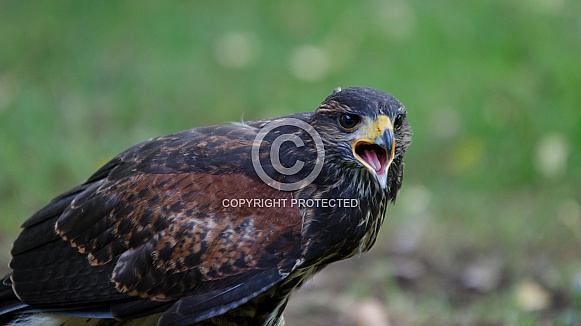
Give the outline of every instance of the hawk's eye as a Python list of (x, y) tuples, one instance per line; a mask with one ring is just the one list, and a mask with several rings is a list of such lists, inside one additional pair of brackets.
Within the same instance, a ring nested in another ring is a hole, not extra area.
[(358, 125), (361, 119), (358, 115), (343, 113), (345, 114), (341, 114), (339, 118), (339, 122), (342, 127), (347, 129), (351, 129)]
[(400, 128), (403, 122), (404, 117), (405, 118), (404, 114), (398, 114), (395, 119), (394, 122), (394, 129), (396, 129)]

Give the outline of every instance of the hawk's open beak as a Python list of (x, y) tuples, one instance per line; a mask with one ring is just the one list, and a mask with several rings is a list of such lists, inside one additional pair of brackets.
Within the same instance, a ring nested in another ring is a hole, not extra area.
[(393, 130), (393, 126), (389, 118), (384, 115), (382, 115), (363, 131), (363, 137), (355, 141), (352, 146), (353, 156), (360, 162), (373, 174), (383, 189), (387, 187), (387, 180), (388, 170), (394, 158), (395, 142)]

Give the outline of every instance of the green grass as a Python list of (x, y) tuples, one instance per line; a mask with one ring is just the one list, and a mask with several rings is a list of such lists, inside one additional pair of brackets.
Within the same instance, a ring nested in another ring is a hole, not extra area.
[[(4, 1), (0, 6), (0, 232), (4, 244), (16, 236), (19, 225), (51, 198), (84, 180), (99, 166), (129, 146), (150, 137), (203, 125), (267, 117), (312, 110), (336, 86), (366, 85), (393, 93), (407, 106), (415, 137), (406, 159), (406, 178), (400, 202), (390, 210), (380, 247), (389, 249), (391, 236), (413, 224), (422, 225), (424, 232), (413, 257), (431, 257), (432, 253), (462, 267), (464, 262), (455, 256), (465, 252), (475, 255), (501, 251), (508, 278), (505, 291), (487, 293), (470, 302), (469, 311), (475, 322), (466, 324), (508, 325), (512, 324), (535, 325), (553, 319), (558, 326), (581, 323), (572, 283), (581, 271), (579, 248), (581, 244), (581, 155), (579, 151), (581, 136), (581, 22), (581, 3), (572, 0), (500, 1), (467, 2), (385, 1), (345, 2), (299, 0), (286, 4), (267, 1), (231, 2), (175, 2), (166, 6), (151, 2), (42, 1), (38, 2)], [(395, 302), (396, 313), (417, 315), (411, 320), (427, 325), (438, 314), (442, 325), (460, 320), (467, 310), (452, 306), (435, 293), (423, 293), (415, 300), (407, 290), (390, 288), (387, 303)], [(524, 279), (532, 279), (546, 286), (551, 294), (565, 293), (565, 306), (552, 307), (538, 313), (524, 313), (514, 301), (514, 288)], [(300, 65), (292, 63), (305, 46), (314, 46), (316, 55)], [(539, 155), (550, 161), (544, 170), (539, 168)], [(418, 188), (426, 201), (417, 208)]]

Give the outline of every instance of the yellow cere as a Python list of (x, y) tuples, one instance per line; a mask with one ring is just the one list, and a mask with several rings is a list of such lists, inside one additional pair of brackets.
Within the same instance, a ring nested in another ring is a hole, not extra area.
[(383, 134), (386, 129), (394, 129), (391, 120), (385, 115), (380, 115), (372, 124), (370, 128), (366, 130), (364, 135), (364, 139), (372, 143), (376, 138)]

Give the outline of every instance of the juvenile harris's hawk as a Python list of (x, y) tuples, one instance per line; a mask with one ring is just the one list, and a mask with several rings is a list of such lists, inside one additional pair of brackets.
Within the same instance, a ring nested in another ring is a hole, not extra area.
[(84, 183), (57, 197), (23, 224), (23, 230), (12, 247), (11, 273), (0, 286), (0, 322), (11, 322), (20, 325), (129, 325), (131, 320), (140, 325), (284, 325), (282, 314), (292, 292), (310, 277), (330, 263), (367, 251), (373, 244), (383, 221), (387, 203), (395, 200), (402, 182), (404, 154), (411, 140), (411, 131), (404, 106), (391, 95), (375, 89), (355, 87), (335, 90), (315, 111), (265, 120), (197, 128), (151, 139), (131, 147), (98, 170)]

